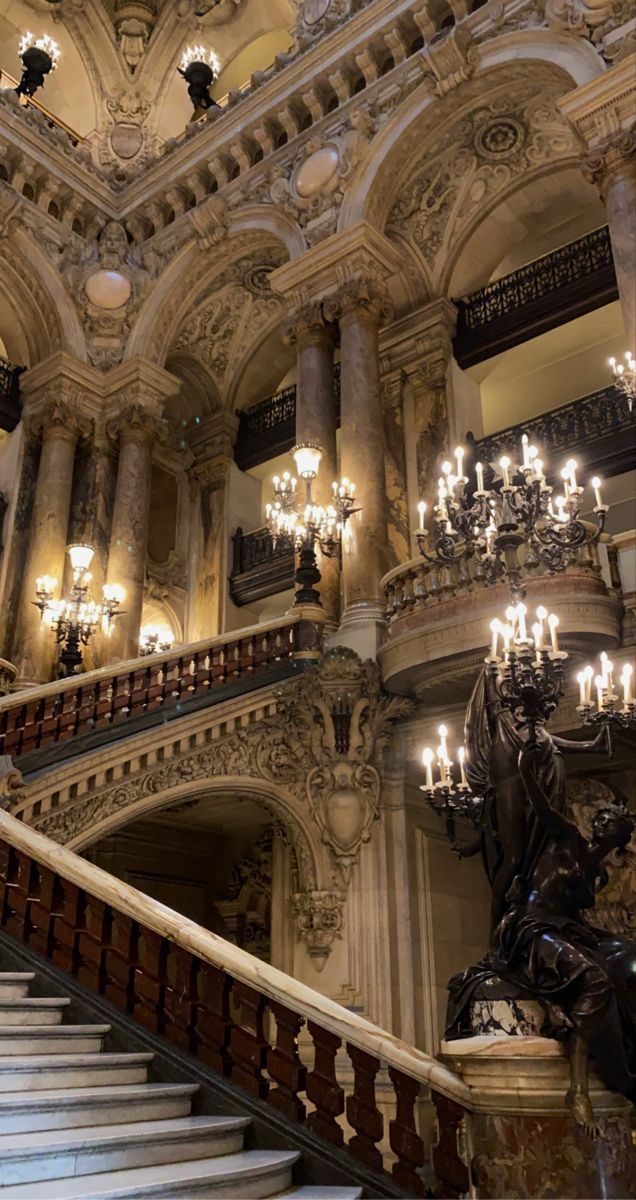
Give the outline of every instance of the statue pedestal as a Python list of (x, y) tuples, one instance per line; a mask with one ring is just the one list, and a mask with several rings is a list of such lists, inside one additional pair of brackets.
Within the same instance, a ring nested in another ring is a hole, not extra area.
[(569, 1085), (569, 1063), (563, 1044), (547, 1038), (499, 1033), (480, 1035), (442, 1043), (442, 1061), (465, 1080), (474, 1091), (477, 1111), (471, 1116), (466, 1140), (475, 1196), (479, 1200), (499, 1200), (503, 1198), (585, 1200), (594, 1197), (616, 1200), (636, 1195), (636, 1153), (631, 1142), (629, 1101), (608, 1091), (599, 1077), (592, 1074), (590, 1096), (601, 1135), (593, 1140), (575, 1123), (564, 1101)]

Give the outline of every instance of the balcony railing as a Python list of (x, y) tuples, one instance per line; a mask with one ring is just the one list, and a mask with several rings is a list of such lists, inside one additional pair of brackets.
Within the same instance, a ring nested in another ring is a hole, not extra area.
[(0, 356), (0, 429), (11, 432), (19, 422), (21, 413), (20, 391), (19, 378), (24, 368), (15, 366)]
[(604, 226), (530, 263), (457, 302), (459, 313), (454, 348), (457, 360), (463, 369), (617, 299), (618, 291), (608, 227)]
[(239, 526), (233, 538), (233, 565), (230, 580), (230, 595), (235, 605), (242, 607), (289, 589), (293, 587), (295, 560), (293, 552), (286, 546), (274, 546), (267, 529), (261, 528), (245, 534)]
[[(528, 435), (531, 443), (540, 447), (547, 462), (562, 455), (576, 454), (583, 466), (604, 476), (618, 475), (633, 468), (635, 420), (624, 398), (611, 385), (522, 423), (477, 440), (468, 432), (466, 440), (475, 460), (487, 463), (497, 462), (502, 455), (519, 446), (524, 433)], [(551, 465), (555, 470), (558, 464), (552, 460)]]
[[(239, 429), (235, 453), (237, 465), (243, 470), (247, 470), (291, 450), (296, 440), (296, 386), (294, 385), (239, 413)], [(334, 375), (334, 385), (336, 405), (336, 422), (340, 424), (340, 366), (336, 364)]]

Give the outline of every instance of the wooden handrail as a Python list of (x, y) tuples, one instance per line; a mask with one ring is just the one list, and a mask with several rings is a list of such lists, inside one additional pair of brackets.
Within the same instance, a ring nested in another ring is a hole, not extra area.
[[(164, 710), (195, 697), (209, 694), (217, 687), (237, 679), (261, 675), (276, 664), (294, 658), (301, 635), (309, 620), (304, 609), (300, 607), (291, 615), (158, 654), (142, 657), (31, 689), (26, 689), (0, 698), (0, 754), (17, 756), (160, 709)], [(313, 608), (309, 617), (312, 624), (320, 624), (319, 616)]]
[[(465, 1111), (473, 1109), (471, 1089), (453, 1073), (425, 1053), (131, 887), (0, 810), (0, 925), (154, 1031), (177, 1043), (251, 1093), (333, 1143), (345, 1147), (345, 1132), (336, 1119), (345, 1112), (354, 1133), (345, 1148), (369, 1167), (381, 1171), (383, 1160), (377, 1147), (384, 1135), (383, 1119), (375, 1099), (375, 1076), (385, 1066), (396, 1095), (396, 1116), (389, 1124), (389, 1141), (396, 1158), (393, 1177), (415, 1197), (426, 1194), (417, 1169), (424, 1164), (424, 1144), (417, 1129), (415, 1109), (421, 1086), (430, 1087), (440, 1120), (455, 1131)], [(449, 1156), (449, 1139), (442, 1127), (435, 1170), (452, 1176), (464, 1167), (456, 1151)], [(343, 1043), (353, 1068), (353, 1089), (348, 1096), (336, 1076), (336, 1055)], [(314, 1045), (315, 1062), (309, 1071), (298, 1054), (298, 1035), (304, 1024)], [(271, 1012), (276, 1024), (275, 1038), (267, 1033), (266, 1012)], [(304, 1097), (315, 1107), (308, 1115)]]

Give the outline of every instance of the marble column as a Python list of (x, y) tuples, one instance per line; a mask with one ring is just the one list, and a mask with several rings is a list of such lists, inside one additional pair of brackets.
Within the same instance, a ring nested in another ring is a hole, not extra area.
[(55, 645), (52, 633), (33, 604), (37, 579), (43, 576), (53, 577), (57, 582), (55, 595), (59, 598), (64, 572), (75, 454), (80, 430), (80, 420), (72, 403), (55, 399), (25, 415), (29, 436), (41, 429), (42, 444), (30, 526), (30, 537), (22, 588), (21, 611), (17, 641), (19, 652), (16, 659), (19, 679), (25, 682), (43, 682), (50, 680), (55, 654)]
[(194, 536), (194, 567), (192, 579), (192, 598), (190, 611), (189, 638), (196, 641), (217, 636), (224, 630), (228, 568), (227, 492), (231, 458), (218, 456), (209, 462), (196, 466), (192, 472)]
[(379, 331), (381, 320), (388, 310), (379, 281), (358, 278), (350, 281), (340, 292), (335, 303), (328, 309), (338, 316), (341, 340), (341, 475), (355, 482), (361, 505), (361, 512), (349, 521), (343, 555), (344, 612), (343, 625), (383, 621), (386, 601), (379, 583), (389, 568), (388, 509), (384, 457), (385, 453), (379, 351)]
[(135, 657), (138, 653), (145, 584), (152, 458), (152, 447), (162, 427), (156, 416), (136, 402), (123, 412), (116, 427), (120, 440), (119, 459), (106, 583), (121, 585), (125, 592), (121, 615), (113, 623), (110, 635), (104, 642), (104, 662), (113, 663)]
[[(285, 329), (285, 337), (297, 345), (297, 375), (296, 442), (301, 443), (315, 443), (323, 449), (323, 456), (319, 474), (313, 486), (313, 495), (318, 503), (328, 506), (333, 500), (332, 483), (338, 478), (337, 465), (334, 367), (334, 328), (326, 323), (320, 302), (315, 302), (293, 312)], [(340, 570), (338, 560), (320, 556), (319, 563), (322, 578), (319, 589), (328, 624), (336, 627), (340, 614)]]
[(617, 135), (591, 151), (583, 162), (583, 174), (597, 185), (607, 210), (607, 216), (620, 299), (629, 349), (636, 353), (636, 128), (628, 132)]

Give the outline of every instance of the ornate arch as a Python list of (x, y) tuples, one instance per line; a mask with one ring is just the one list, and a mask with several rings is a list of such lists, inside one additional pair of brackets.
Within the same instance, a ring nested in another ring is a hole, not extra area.
[(85, 340), (76, 312), (59, 276), (43, 253), (23, 230), (15, 227), (9, 235), (0, 240), (0, 290), (6, 297), (11, 308), (19, 314), (19, 323), (29, 350), (30, 367), (57, 350), (64, 350), (82, 361), (86, 360)]

